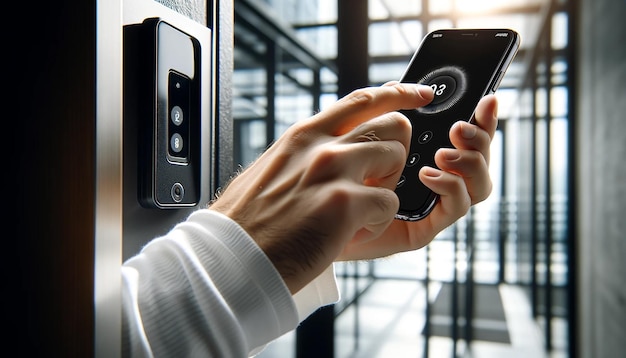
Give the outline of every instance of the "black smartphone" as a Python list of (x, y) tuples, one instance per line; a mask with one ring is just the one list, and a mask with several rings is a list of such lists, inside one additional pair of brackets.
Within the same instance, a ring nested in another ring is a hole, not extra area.
[(419, 83), (433, 87), (434, 98), (430, 104), (420, 108), (400, 111), (412, 122), (412, 136), (410, 149), (404, 170), (395, 190), (400, 200), (400, 207), (396, 219), (415, 221), (425, 217), (434, 209), (439, 197), (424, 185), (418, 178), (420, 167), (427, 166), (435, 167), (434, 156), (437, 150), (444, 147), (452, 147), (449, 137), (449, 130), (454, 123), (460, 120), (471, 121), (477, 104), (482, 97), (496, 91), (505, 72), (518, 50), (520, 41), (518, 33), (509, 29), (444, 29), (431, 32), (426, 36), (413, 56), (400, 81), (407, 83)]

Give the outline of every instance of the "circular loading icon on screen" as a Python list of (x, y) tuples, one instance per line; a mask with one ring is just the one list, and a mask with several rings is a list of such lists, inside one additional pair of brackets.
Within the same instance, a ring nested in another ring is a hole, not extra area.
[(456, 104), (465, 93), (467, 89), (467, 82), (465, 72), (461, 69), (456, 67), (448, 66), (433, 71), (421, 78), (417, 83), (430, 86), (434, 92), (434, 97), (431, 103), (416, 110), (419, 112), (427, 114), (432, 114), (444, 111)]

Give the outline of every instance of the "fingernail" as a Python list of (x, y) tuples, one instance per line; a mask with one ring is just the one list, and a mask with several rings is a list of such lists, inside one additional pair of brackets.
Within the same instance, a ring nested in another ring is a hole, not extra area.
[(444, 156), (447, 161), (454, 161), (459, 159), (460, 157), (460, 153), (456, 150), (446, 150), (448, 149), (444, 150), (443, 151)]
[(418, 91), (421, 97), (425, 99), (430, 99), (431, 101), (434, 96), (434, 93), (432, 88), (430, 86), (418, 84)]
[(423, 167), (421, 170), (422, 174), (428, 177), (433, 178), (437, 178), (441, 176), (441, 172), (438, 170), (434, 168), (430, 167)]
[(461, 135), (466, 139), (471, 139), (475, 137), (477, 132), (477, 130), (475, 126), (474, 125), (466, 124), (462, 124), (462, 126)]

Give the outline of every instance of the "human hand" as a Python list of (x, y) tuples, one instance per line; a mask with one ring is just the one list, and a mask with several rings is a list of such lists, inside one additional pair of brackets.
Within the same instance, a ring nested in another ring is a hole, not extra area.
[[(400, 204), (394, 190), (404, 166), (410, 144), (411, 126), (407, 118), (395, 111), (420, 107), (430, 102), (433, 97), (432, 90), (426, 86), (394, 83), (385, 86), (357, 90), (341, 99), (329, 108), (308, 119), (295, 123), (264, 153), (254, 163), (235, 178), (209, 207), (228, 216), (242, 226), (266, 254), (280, 273), (291, 292), (295, 293), (316, 277), (334, 261), (349, 242), (367, 241), (371, 243), (389, 243), (391, 250), (405, 249), (414, 244), (385, 236), (384, 240), (371, 240), (382, 235), (392, 222)], [(445, 208), (464, 196), (450, 190), (464, 191), (460, 184), (447, 184), (448, 180), (429, 178), (427, 182), (442, 195)], [(374, 247), (369, 244), (365, 246), (350, 245), (355, 249), (346, 252), (359, 255), (359, 248)], [(407, 227), (402, 234), (415, 240)], [(445, 209), (435, 213), (451, 217)], [(447, 166), (463, 173), (464, 167)], [(441, 175), (446, 178), (452, 174)]]
[(419, 177), (424, 184), (440, 196), (439, 201), (431, 213), (421, 220), (412, 222), (399, 220), (394, 220), (388, 228), (379, 238), (365, 242), (354, 240), (348, 243), (338, 260), (372, 259), (386, 256), (400, 252), (418, 249), (430, 243), (437, 234), (466, 214), (470, 206), (486, 199), (491, 192), (492, 184), (488, 170), (490, 154), (490, 144), (497, 126), (497, 101), (495, 96), (489, 95), (481, 99), (475, 111), (475, 119), (472, 124), (462, 121), (455, 123), (450, 131), (450, 138), (455, 148), (440, 149), (435, 155), (435, 162), (440, 169), (425, 167), (420, 170)]

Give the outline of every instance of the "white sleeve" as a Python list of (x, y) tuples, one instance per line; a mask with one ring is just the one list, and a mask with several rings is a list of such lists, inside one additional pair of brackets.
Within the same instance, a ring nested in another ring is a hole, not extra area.
[(257, 347), (261, 347), (291, 330), (317, 308), (337, 301), (338, 293), (332, 266), (292, 298), (281, 277), (264, 253), (241, 227), (229, 218), (209, 209), (203, 209), (195, 212), (166, 235), (152, 241), (137, 255), (125, 262), (122, 268), (124, 327), (124, 356), (143, 357), (168, 356), (246, 357)]
[(340, 297), (333, 265), (330, 265), (323, 273), (293, 296), (298, 313), (300, 323), (312, 313), (319, 308), (339, 301)]

